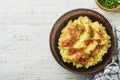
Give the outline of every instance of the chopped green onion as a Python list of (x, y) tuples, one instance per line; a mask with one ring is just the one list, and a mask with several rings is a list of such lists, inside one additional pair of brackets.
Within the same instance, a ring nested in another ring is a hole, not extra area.
[(91, 38), (93, 38), (95, 34), (94, 33), (93, 31), (90, 35)]
[(87, 52), (85, 55), (85, 58), (89, 59), (91, 56), (90, 52), (89, 55)]
[(101, 42), (99, 41), (101, 40), (97, 39), (94, 41)]
[(99, 0), (99, 2), (102, 6), (110, 9), (113, 8), (118, 7), (116, 6), (120, 5), (120, 0)]
[(80, 32), (80, 29), (78, 28), (77, 27), (76, 32)]

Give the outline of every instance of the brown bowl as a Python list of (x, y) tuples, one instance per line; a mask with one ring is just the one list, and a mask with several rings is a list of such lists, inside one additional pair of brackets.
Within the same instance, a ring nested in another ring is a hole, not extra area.
[(114, 7), (116, 8), (109, 9), (105, 7), (104, 7), (100, 4), (98, 0), (95, 0), (95, 1), (98, 6), (99, 7), (104, 10), (107, 11), (120, 11), (120, 6)]
[[(110, 61), (113, 55), (115, 48), (115, 42), (114, 37), (111, 26), (107, 19), (104, 16), (97, 12), (89, 9), (76, 9), (71, 11), (70, 11), (61, 16), (55, 23), (51, 31), (50, 36), (50, 40), (49, 42), (51, 51), (54, 57), (59, 64), (66, 69), (72, 72), (80, 74), (91, 74), (99, 71), (105, 67)], [(97, 21), (96, 20), (103, 24), (106, 28), (107, 33), (111, 36), (111, 41), (112, 46), (109, 48), (108, 53), (103, 56), (103, 60), (100, 64), (99, 62), (98, 64), (87, 69), (83, 67), (81, 68), (77, 68), (70, 63), (67, 63), (63, 62), (62, 58), (58, 49), (58, 39), (61, 33), (61, 30), (65, 27), (69, 20), (78, 18), (80, 16), (87, 16), (93, 20), (93, 21)]]

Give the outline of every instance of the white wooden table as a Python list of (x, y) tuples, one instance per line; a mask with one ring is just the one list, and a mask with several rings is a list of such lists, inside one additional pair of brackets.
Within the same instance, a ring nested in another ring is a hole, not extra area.
[(49, 37), (50, 31), (54, 23), (61, 15), (70, 10), (78, 8), (87, 8), (95, 10), (101, 13), (102, 14), (110, 21), (111, 25), (115, 26), (119, 25), (120, 27), (120, 12), (108, 12), (104, 11), (97, 7), (94, 0), (0, 0), (0, 80), (84, 80), (89, 76), (87, 75), (81, 75), (72, 73), (68, 71), (63, 68), (56, 62), (51, 53), (49, 46)]

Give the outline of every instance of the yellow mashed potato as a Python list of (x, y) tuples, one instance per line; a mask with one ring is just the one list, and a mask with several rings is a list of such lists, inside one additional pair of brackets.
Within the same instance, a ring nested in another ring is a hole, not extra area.
[(102, 61), (102, 57), (107, 53), (108, 49), (111, 45), (110, 37), (106, 32), (105, 28), (102, 24), (97, 21), (93, 22), (92, 21), (89, 17), (85, 16), (79, 16), (81, 17), (77, 17), (79, 18), (74, 20), (75, 21), (70, 20), (66, 26), (62, 29), (61, 34), (59, 38), (58, 47), (61, 55), (64, 62), (71, 63), (77, 68), (83, 67), (88, 68), (91, 66), (93, 66), (97, 64)]

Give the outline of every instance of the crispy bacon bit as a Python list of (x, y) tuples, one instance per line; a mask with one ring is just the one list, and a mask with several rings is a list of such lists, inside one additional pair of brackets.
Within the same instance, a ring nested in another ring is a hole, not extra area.
[(72, 47), (73, 45), (73, 44), (70, 40), (68, 47)]
[(90, 50), (91, 55), (94, 51)]
[(95, 57), (95, 55), (94, 51), (92, 51), (90, 50), (91, 57)]
[(82, 34), (85, 30), (85, 26), (81, 26), (79, 27), (81, 31)]
[(78, 62), (78, 64), (85, 65), (88, 61), (88, 59), (84, 58), (80, 58)]
[(85, 50), (83, 49), (81, 49), (80, 52), (81, 54), (85, 54)]
[(69, 45), (69, 41), (70, 43), (69, 39), (67, 39), (63, 41), (62, 44), (64, 46), (65, 46)]
[(93, 54), (90, 56), (94, 58), (96, 55), (95, 53), (91, 53)]
[(75, 33), (76, 27), (70, 27), (72, 28), (68, 28), (68, 30), (70, 34)]
[(70, 55), (74, 54), (77, 50), (74, 48), (73, 47), (69, 47), (69, 55)]
[(71, 27), (73, 28), (68, 28), (69, 34), (70, 34), (73, 41), (76, 41), (77, 39), (77, 34), (75, 33), (76, 29), (76, 27)]
[(100, 46), (101, 48), (103, 44), (101, 42), (97, 44)]
[(85, 31), (85, 26), (79, 26), (78, 25), (77, 30), (80, 30), (81, 34)]
[(85, 40), (85, 44), (88, 46), (90, 44), (94, 42), (94, 40), (92, 39), (88, 39), (90, 40)]
[(69, 39), (65, 39), (62, 43), (62, 45), (66, 47), (66, 46), (70, 47), (74, 45), (73, 44)]
[(100, 51), (100, 46), (97, 46), (97, 49), (99, 53)]
[(77, 53), (75, 57), (76, 59), (85, 58), (84, 53), (85, 55), (85, 50), (83, 49), (79, 49), (81, 50), (75, 50), (79, 53), (78, 54)]
[(76, 41), (77, 39), (77, 34), (73, 33), (71, 35), (73, 41)]
[(89, 33), (90, 35), (93, 31), (92, 27), (90, 25), (89, 27)]
[(81, 58), (85, 58), (84, 53), (85, 55), (85, 50), (84, 49), (80, 49), (79, 52), (79, 53), (81, 57)]
[(81, 57), (81, 55), (80, 54), (76, 54), (75, 58), (78, 59), (82, 58)]
[(94, 32), (92, 27), (90, 25), (89, 28), (89, 34), (92, 39), (94, 36)]

